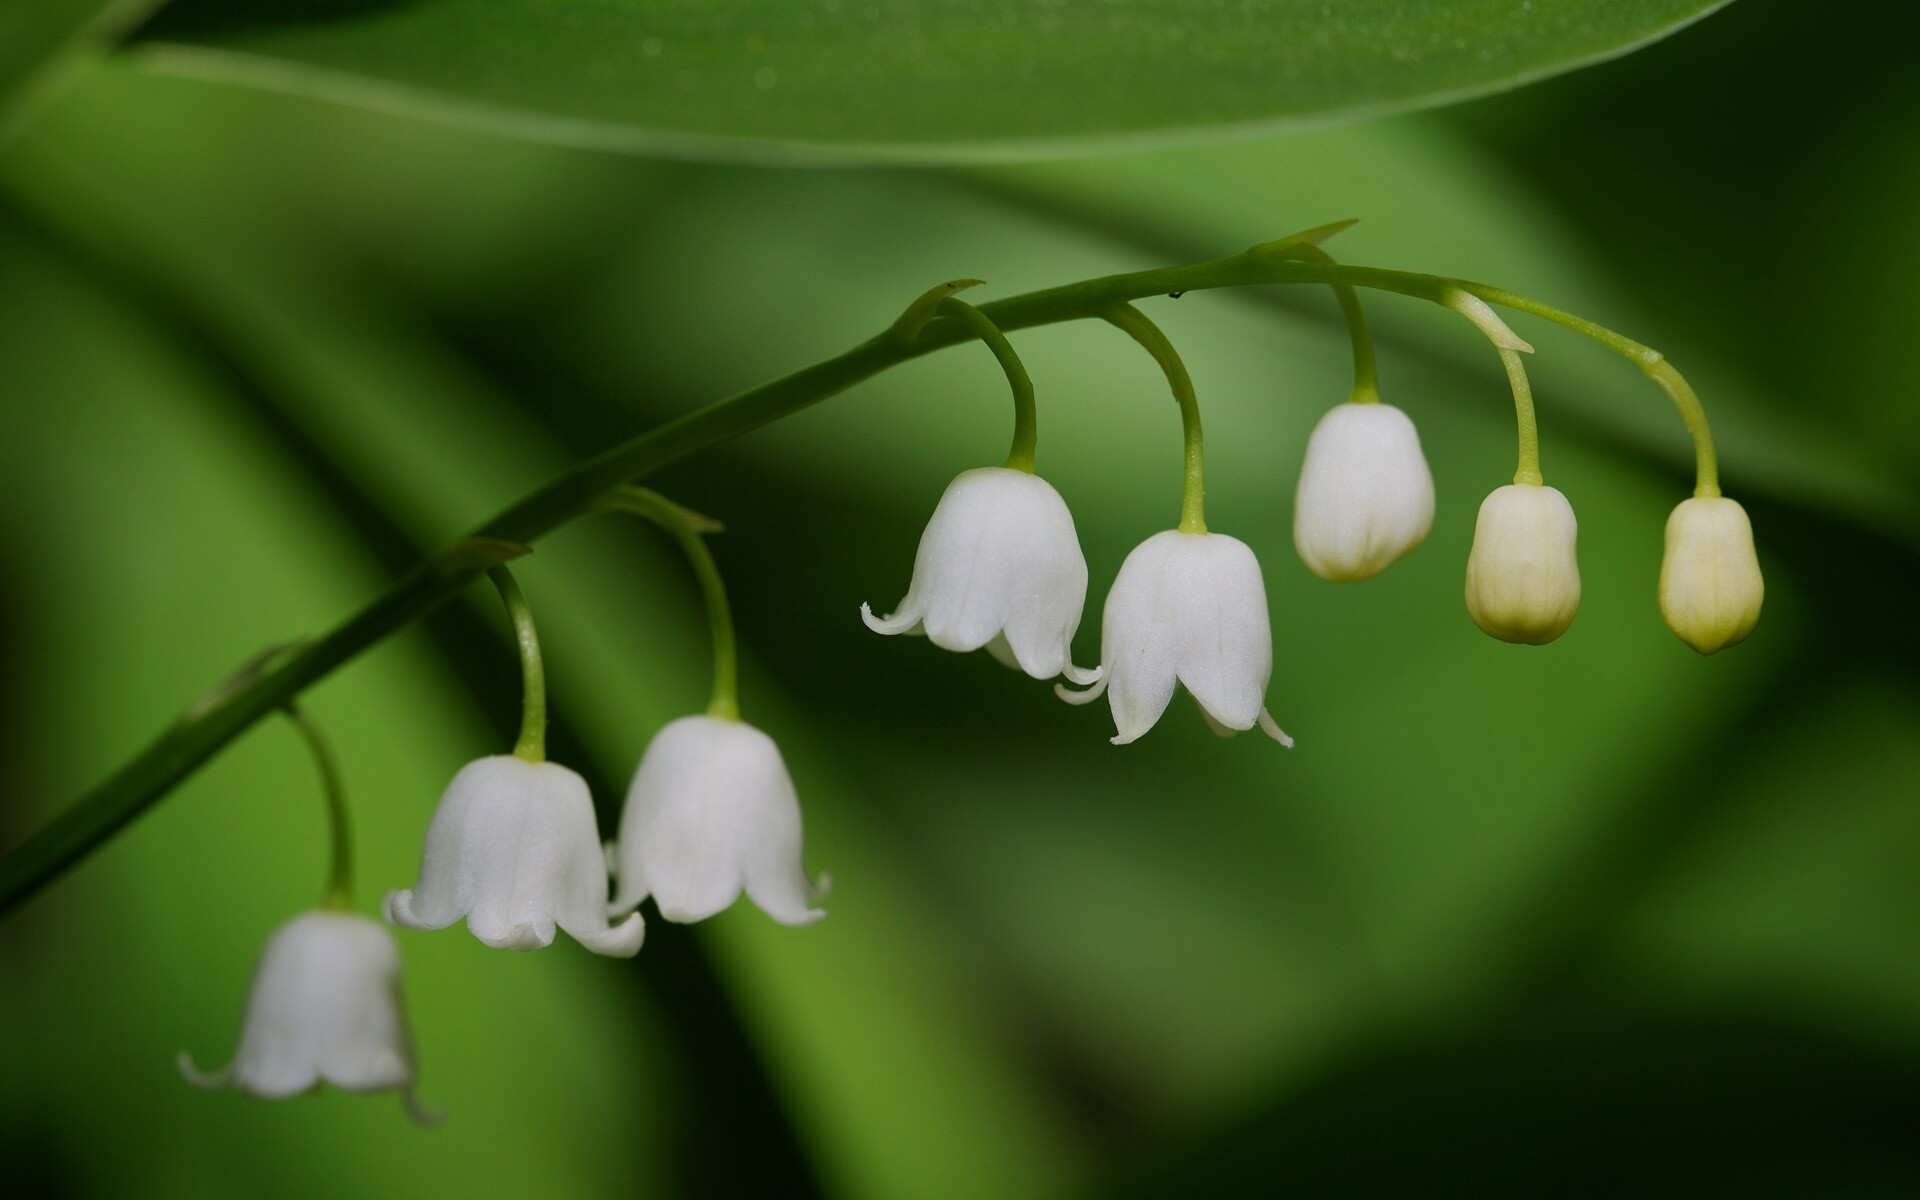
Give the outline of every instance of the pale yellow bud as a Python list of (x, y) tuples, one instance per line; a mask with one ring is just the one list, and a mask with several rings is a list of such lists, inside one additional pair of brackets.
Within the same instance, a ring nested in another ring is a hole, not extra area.
[(1577, 523), (1570, 504), (1559, 490), (1539, 484), (1512, 484), (1494, 490), (1480, 506), (1466, 577), (1466, 603), (1473, 620), (1485, 633), (1506, 642), (1537, 645), (1551, 642), (1567, 630), (1578, 610), (1580, 582), (1575, 550)]
[(1748, 516), (1739, 502), (1725, 497), (1693, 497), (1677, 505), (1667, 522), (1659, 591), (1662, 614), (1669, 628), (1697, 652), (1706, 655), (1743, 641), (1754, 629), (1762, 608), (1764, 589)]

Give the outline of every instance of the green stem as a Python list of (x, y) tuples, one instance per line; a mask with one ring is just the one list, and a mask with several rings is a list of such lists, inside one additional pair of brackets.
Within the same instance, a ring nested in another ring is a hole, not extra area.
[(1492, 304), (1521, 311), (1569, 329), (1629, 359), (1672, 400), (1694, 442), (1696, 462), (1696, 495), (1713, 496), (1720, 494), (1715, 450), (1707, 417), (1691, 386), (1659, 351), (1597, 323), (1507, 289), (1456, 278), (1334, 264), (1303, 263), (1281, 272), (1291, 277), (1283, 282), (1349, 283), (1447, 304), (1447, 293), (1454, 288)]
[[(1331, 286), (1348, 327), (1352, 353), (1354, 380), (1349, 403), (1377, 403), (1381, 400), (1378, 388), (1374, 348), (1369, 326), (1356, 287), (1346, 283), (1335, 283)], [(1308, 262), (1335, 264), (1333, 257), (1319, 246), (1311, 243), (1300, 243), (1288, 248), (1289, 255)]]
[(331, 840), (331, 852), (327, 887), (324, 897), (324, 908), (347, 913), (352, 910), (352, 885), (353, 863), (350, 820), (342, 781), (335, 758), (317, 723), (303, 707), (290, 703), (282, 709), (297, 729), (314, 757), (320, 778)]
[(741, 718), (738, 697), (738, 658), (735, 630), (723, 579), (701, 534), (720, 530), (718, 523), (692, 513), (650, 489), (623, 485), (610, 491), (596, 506), (602, 510), (629, 513), (653, 522), (672, 536), (685, 554), (701, 586), (710, 628), (713, 652), (713, 685), (707, 715), (732, 720)]
[(1102, 314), (1105, 319), (1129, 335), (1152, 355), (1161, 367), (1180, 410), (1184, 445), (1184, 474), (1181, 517), (1178, 527), (1181, 532), (1199, 534), (1207, 532), (1204, 517), (1204, 452), (1202, 428), (1196, 395), (1189, 375), (1177, 352), (1158, 326), (1131, 304), (1121, 303)]
[(528, 762), (539, 763), (545, 761), (547, 714), (545, 676), (542, 651), (530, 608), (516, 580), (505, 565), (496, 565), (487, 570), (488, 577), (498, 590), (513, 625), (523, 677), (522, 716), (521, 729), (513, 753)]
[(1530, 384), (1520, 352), (1506, 347), (1498, 347), (1497, 351), (1506, 370), (1514, 400), (1518, 430), (1518, 450), (1516, 471), (1513, 478), (1513, 483), (1539, 485), (1544, 482), (1540, 467), (1537, 425)]
[(1012, 392), (1015, 410), (1015, 429), (1010, 450), (1004, 466), (1029, 473), (1034, 472), (1037, 425), (1034, 391), (1026, 370), (1003, 332), (976, 307), (949, 295), (940, 301), (937, 312), (957, 319), (969, 328), (992, 352), (1005, 374)]
[[(889, 328), (843, 353), (679, 417), (583, 462), (488, 520), (471, 537), (409, 571), (369, 604), (319, 639), (305, 644), (249, 683), (177, 720), (133, 758), (0, 861), (0, 911), (9, 910), (58, 876), (124, 827), (241, 733), (383, 639), (443, 604), (492, 566), (488, 547), (523, 547), (591, 509), (606, 491), (802, 410), (901, 363), (978, 336), (951, 315)], [(1265, 284), (1349, 284), (1439, 300), (1445, 289), (1456, 288), (1569, 327), (1633, 359), (1673, 396), (1701, 448), (1702, 487), (1712, 486), (1711, 447), (1697, 402), (1657, 353), (1616, 333), (1501, 289), (1443, 277), (1286, 259), (1283, 252), (1259, 247), (1226, 258), (1090, 279), (981, 305), (981, 312), (1004, 332), (1081, 319), (1106, 317), (1117, 303), (1168, 293)]]

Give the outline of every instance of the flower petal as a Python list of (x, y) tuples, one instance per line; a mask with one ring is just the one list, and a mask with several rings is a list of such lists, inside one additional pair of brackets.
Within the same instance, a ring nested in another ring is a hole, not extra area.
[(1178, 565), (1181, 572), (1181, 608), (1177, 619), (1178, 677), (1204, 709), (1221, 724), (1238, 732), (1254, 726), (1271, 674), (1271, 635), (1264, 582), (1256, 557), (1245, 544), (1229, 536), (1210, 533), (1185, 541)]
[(395, 925), (418, 931), (432, 931), (444, 928), (459, 920), (465, 914), (460, 912), (441, 920), (441, 914), (435, 914), (431, 917), (417, 912), (415, 906), (415, 892), (411, 889), (389, 891), (383, 900), (382, 913), (386, 920)]
[(1074, 680), (1075, 683), (1090, 682), (1090, 686), (1080, 691), (1075, 691), (1063, 683), (1056, 683), (1054, 689), (1057, 696), (1069, 704), (1078, 706), (1090, 703), (1106, 692), (1109, 680), (1108, 675), (1104, 668), (1096, 668), (1090, 681)]
[(591, 952), (605, 956), (623, 958), (635, 956), (642, 947), (645, 935), (645, 924), (640, 912), (631, 912), (620, 924), (609, 927), (605, 925), (566, 926), (566, 931)]
[(876, 618), (869, 605), (863, 602), (860, 609), (862, 618), (867, 627), (877, 633), (885, 635), (914, 634), (922, 622), (919, 612), (906, 608), (904, 600), (901, 608), (886, 618)]
[(212, 1072), (202, 1072), (193, 1061), (190, 1052), (183, 1049), (177, 1055), (176, 1062), (179, 1070), (188, 1083), (204, 1090), (216, 1090), (226, 1087), (231, 1080), (234, 1064), (230, 1063)]
[(1294, 739), (1278, 726), (1266, 708), (1262, 707), (1258, 719), (1258, 727), (1273, 739), (1284, 747), (1290, 749), (1294, 747)]

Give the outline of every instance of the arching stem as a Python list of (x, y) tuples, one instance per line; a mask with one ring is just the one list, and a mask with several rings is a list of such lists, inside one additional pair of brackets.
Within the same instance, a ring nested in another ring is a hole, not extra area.
[(1159, 327), (1131, 304), (1120, 304), (1102, 314), (1106, 320), (1125, 332), (1149, 352), (1161, 367), (1180, 410), (1184, 444), (1184, 475), (1181, 517), (1178, 527), (1181, 532), (1199, 534), (1207, 532), (1204, 517), (1204, 455), (1203, 436), (1197, 400), (1190, 377), (1179, 355)]
[(1521, 356), (1534, 348), (1517, 336), (1481, 298), (1460, 288), (1446, 288), (1438, 301), (1463, 315), (1481, 331), (1493, 345), (1500, 357), (1509, 381), (1515, 407), (1518, 439), (1517, 466), (1513, 481), (1518, 484), (1542, 485), (1543, 479), (1540, 469), (1537, 422), (1531, 388)]
[(738, 657), (735, 630), (723, 579), (702, 535), (721, 531), (719, 523), (682, 507), (651, 490), (630, 485), (612, 489), (596, 506), (603, 511), (622, 512), (642, 517), (668, 532), (683, 551), (702, 589), (713, 648), (713, 680), (707, 715), (732, 720), (740, 719), (738, 692)]
[(327, 885), (323, 901), (324, 907), (332, 911), (351, 912), (353, 863), (350, 820), (342, 781), (334, 755), (317, 723), (304, 707), (290, 702), (283, 710), (298, 731), (314, 758), (318, 772), (327, 815), (331, 847)]
[(486, 572), (500, 593), (513, 626), (522, 669), (523, 685), (521, 730), (513, 754), (527, 761), (537, 763), (545, 761), (547, 713), (545, 678), (542, 652), (530, 608), (510, 571), (503, 565), (495, 565)]
[[(1349, 403), (1376, 403), (1380, 402), (1373, 342), (1364, 310), (1355, 287), (1345, 283), (1330, 284), (1349, 330), (1354, 379)], [(1288, 248), (1289, 256), (1308, 262), (1336, 264), (1331, 255), (1316, 244), (1303, 241)]]
[[(321, 636), (276, 659), (241, 685), (222, 690), (165, 728), (143, 750), (0, 860), (0, 913), (12, 908), (96, 849), (244, 731), (390, 634), (444, 603), (491, 565), (586, 512), (612, 487), (634, 481), (672, 463), (790, 415), (890, 368), (978, 335), (957, 321), (930, 321), (940, 300), (978, 281), (956, 280), (926, 292), (887, 330), (834, 356), (674, 419), (586, 460), (494, 515), (464, 540), (396, 579), (384, 593)], [(1461, 279), (1289, 258), (1298, 236), (1213, 260), (1088, 279), (983, 304), (980, 311), (1003, 332), (1112, 314), (1114, 305), (1155, 295), (1240, 286), (1306, 284), (1368, 287), (1440, 302), (1451, 288), (1558, 323), (1633, 360), (1677, 405), (1696, 445), (1698, 495), (1718, 494), (1717, 470), (1707, 421), (1692, 390), (1658, 352), (1599, 325), (1507, 290)], [(75, 242), (112, 258), (123, 251), (76, 215), (71, 196), (58, 187), (23, 190), (21, 178), (9, 178), (5, 194)], [(1198, 525), (1198, 472), (1189, 471), (1189, 496)], [(1190, 466), (1198, 467), (1197, 419), (1189, 445)]]
[(1012, 393), (1015, 411), (1015, 429), (1005, 467), (1030, 473), (1034, 471), (1037, 424), (1034, 390), (1024, 366), (1007, 338), (997, 325), (977, 308), (950, 295), (940, 302), (937, 311), (967, 325), (991, 351), (1005, 374)]

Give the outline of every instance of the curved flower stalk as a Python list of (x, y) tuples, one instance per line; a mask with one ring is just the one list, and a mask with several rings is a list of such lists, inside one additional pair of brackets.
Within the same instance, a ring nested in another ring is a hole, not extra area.
[(608, 875), (588, 788), (579, 775), (561, 765), (502, 754), (479, 759), (462, 768), (445, 791), (427, 831), (419, 879), (413, 888), (388, 893), (383, 907), (387, 920), (404, 927), (429, 932), (465, 919), (469, 931), (490, 947), (518, 950), (542, 949), (553, 941), (557, 926), (594, 953), (627, 958), (640, 951), (645, 923), (637, 912), (611, 926), (607, 914)]
[(1757, 558), (1749, 518), (1739, 502), (1718, 495), (1691, 497), (1674, 508), (1665, 528), (1665, 549), (1659, 583), (1660, 606), (1668, 627), (1697, 652), (1706, 656), (1744, 640), (1757, 625), (1764, 598), (1764, 584)]
[(252, 981), (238, 1049), (230, 1065), (211, 1072), (201, 1071), (184, 1049), (177, 1058), (186, 1080), (209, 1091), (230, 1085), (250, 1097), (279, 1100), (330, 1085), (349, 1092), (399, 1091), (409, 1113), (425, 1124), (439, 1120), (419, 1106), (412, 1090), (416, 1072), (411, 1036), (402, 1006), (400, 957), (392, 935), (375, 921), (349, 912), (316, 910), (300, 913), (269, 938)]
[(923, 634), (938, 647), (962, 653), (987, 647), (999, 660), (1040, 680), (1062, 675), (1080, 685), (1095, 683), (1099, 672), (1073, 666), (1070, 643), (1081, 622), (1089, 575), (1069, 510), (1055, 488), (1034, 474), (1001, 466), (964, 471), (947, 487), (920, 541), (910, 588), (892, 613), (877, 619), (864, 603), (860, 615), (870, 629), (882, 634)]
[(1374, 577), (1418, 546), (1431, 529), (1435, 508), (1433, 480), (1414, 425), (1401, 409), (1377, 401), (1340, 404), (1323, 415), (1311, 434), (1296, 492), (1293, 538), (1301, 559), (1317, 575), (1332, 582), (1356, 582)]
[(1294, 744), (1263, 706), (1272, 666), (1271, 636), (1264, 583), (1257, 560), (1247, 545), (1227, 535), (1169, 530), (1150, 537), (1127, 556), (1108, 596), (1103, 617), (1102, 681), (1079, 694), (1056, 684), (1056, 690), (1068, 703), (1085, 704), (1107, 692), (1117, 731), (1113, 744), (1130, 744), (1150, 730), (1166, 710), (1179, 683), (1193, 696), (1210, 726), (1223, 736), (1257, 726), (1285, 747)]
[(810, 884), (803, 869), (801, 812), (796, 790), (777, 745), (765, 733), (739, 720), (695, 714), (667, 724), (649, 744), (629, 788), (612, 857), (616, 861), (617, 891), (610, 912), (628, 913), (651, 895), (663, 917), (674, 922), (701, 921), (731, 906), (743, 889), (766, 914), (786, 925), (808, 925), (827, 915), (813, 904), (825, 894), (827, 883)]

